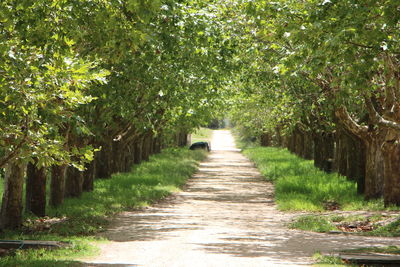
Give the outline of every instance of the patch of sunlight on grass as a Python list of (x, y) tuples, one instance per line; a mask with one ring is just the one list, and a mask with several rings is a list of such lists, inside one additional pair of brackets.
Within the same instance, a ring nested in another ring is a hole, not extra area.
[(277, 199), (276, 202), (278, 205), (280, 210), (285, 211), (301, 210), (314, 211), (322, 211), (323, 209), (319, 206), (315, 204), (311, 201), (306, 199), (300, 199), (302, 198), (296, 199), (292, 196), (287, 197), (283, 196), (281, 199)]
[(327, 232), (332, 231), (337, 229), (328, 219), (323, 216), (308, 215), (304, 215), (297, 218), (294, 222), (290, 223), (289, 228), (296, 229), (318, 232)]
[(313, 255), (313, 257), (317, 262), (317, 263), (312, 265), (312, 266), (317, 267), (333, 267), (331, 266), (340, 267), (352, 267), (356, 265), (345, 264), (339, 257), (323, 255), (321, 253), (317, 253)]
[[(244, 149), (244, 153), (248, 158), (254, 162), (264, 177), (275, 183), (276, 198), (279, 209), (284, 210), (313, 211), (320, 211), (324, 210), (324, 204), (328, 202), (334, 203), (338, 203), (340, 209), (345, 210), (384, 210), (383, 200), (377, 200), (365, 201), (361, 195), (357, 194), (357, 188), (355, 182), (347, 180), (346, 178), (335, 173), (328, 174), (314, 167), (312, 160), (305, 160), (290, 153), (287, 149), (255, 146)], [(399, 208), (390, 207), (385, 210), (398, 210)]]

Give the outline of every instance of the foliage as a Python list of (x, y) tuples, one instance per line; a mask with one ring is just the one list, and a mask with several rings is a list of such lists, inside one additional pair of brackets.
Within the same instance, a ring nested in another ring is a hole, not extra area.
[[(150, 133), (157, 135), (181, 128), (194, 129), (211, 118), (224, 103), (222, 88), (232, 70), (231, 61), (233, 41), (228, 36), (224, 7), (225, 3), (199, 3), (168, 1), (36, 1), (26, 0), (18, 2), (6, 0), (1, 3), (0, 23), (1, 47), (0, 51), (2, 76), (0, 83), (0, 120), (2, 127), (0, 131), (0, 167), (18, 158), (37, 158), (40, 165), (67, 164), (84, 154), (83, 158), (92, 158), (89, 151), (107, 139), (126, 138)], [(69, 135), (83, 139), (92, 139), (93, 133), (97, 142), (81, 140), (71, 141)], [(82, 151), (82, 143), (93, 143)]]
[(20, 1), (4, 0), (0, 4), (0, 169), (15, 161), (36, 162), (36, 167), (69, 166), (83, 171), (93, 159), (101, 161), (104, 168), (102, 175), (109, 177), (112, 172), (122, 171), (121, 162), (132, 162), (132, 147), (151, 146), (149, 139), (159, 146), (174, 144), (177, 136), (191, 132), (221, 114), (228, 94), (225, 89), (238, 63), (233, 58), (236, 52), (235, 43), (239, 37), (231, 38), (232, 24), (225, 19), (232, 13), (227, 8), (231, 3), (210, 0), (202, 2), (165, 0), (149, 1), (134, 0), (124, 1), (102, 0), (40, 1), (24, 0)]

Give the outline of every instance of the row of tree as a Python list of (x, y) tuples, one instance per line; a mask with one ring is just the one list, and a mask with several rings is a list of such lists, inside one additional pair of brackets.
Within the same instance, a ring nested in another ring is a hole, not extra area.
[(285, 146), (302, 157), (314, 160), (316, 166), (329, 171), (333, 168), (341, 174), (357, 181), (360, 193), (364, 193), (366, 198), (375, 198), (383, 196), (385, 205), (400, 205), (400, 14), (400, 3), (394, 0), (338, 1), (334, 0), (318, 1), (297, 1), (284, 0), (275, 2), (261, 1), (242, 1), (239, 5), (245, 12), (246, 21), (241, 24), (250, 30), (247, 39), (242, 44), (244, 53), (242, 57), (249, 67), (243, 71), (237, 83), (239, 87), (232, 115), (234, 122), (250, 136), (259, 136), (264, 145), (280, 145)]
[(83, 191), (92, 191), (94, 178), (110, 178), (112, 173), (130, 170), (132, 164), (139, 163), (168, 145), (186, 145), (186, 137), (189, 132), (210, 119), (223, 102), (221, 89), (226, 82), (226, 75), (232, 71), (233, 64), (229, 64), (231, 41), (223, 34), (225, 26), (218, 18), (223, 17), (223, 10), (205, 2), (192, 6), (192, 1), (129, 0), (125, 1), (103, 0), (20, 0), (5, 0), (0, 2), (0, 168), (5, 170), (4, 188), (0, 220), (0, 228), (15, 228), (21, 225), (23, 210), (23, 188), (26, 175), (26, 210), (40, 216), (45, 215), (46, 201), (46, 179), (51, 178), (49, 205), (60, 206), (65, 197), (79, 197)]

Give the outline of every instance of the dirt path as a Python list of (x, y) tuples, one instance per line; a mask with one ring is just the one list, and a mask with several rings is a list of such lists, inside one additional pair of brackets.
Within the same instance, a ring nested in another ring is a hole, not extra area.
[(101, 255), (86, 261), (88, 266), (189, 266), (302, 266), (312, 264), (311, 256), (317, 251), (328, 252), (346, 248), (374, 245), (400, 245), (399, 240), (390, 238), (372, 238), (353, 236), (320, 234), (289, 230), (284, 226), (294, 214), (285, 214), (277, 211), (273, 201), (273, 188), (271, 184), (263, 180), (258, 171), (236, 148), (230, 131), (214, 131), (212, 143), (212, 151), (206, 161), (201, 164), (199, 170), (189, 182), (184, 191), (171, 197), (167, 201), (142, 211), (124, 213), (118, 216), (110, 228), (102, 235), (112, 241), (101, 246)]

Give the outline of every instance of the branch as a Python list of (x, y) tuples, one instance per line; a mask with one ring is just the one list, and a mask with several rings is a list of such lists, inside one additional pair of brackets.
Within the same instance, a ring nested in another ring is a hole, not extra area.
[(26, 115), (23, 127), (24, 129), (24, 133), (23, 137), (20, 142), (16, 145), (14, 150), (0, 160), (0, 168), (2, 168), (11, 160), (18, 155), (19, 151), (26, 142), (28, 140), (29, 126), (29, 119)]
[[(350, 41), (349, 41), (345, 43), (359, 47), (370, 49), (381, 50), (381, 51), (383, 50), (379, 47), (370, 46), (362, 44), (355, 43)], [(400, 51), (389, 51), (393, 54), (400, 55)]]
[(400, 124), (396, 122), (383, 118), (376, 110), (370, 98), (369, 97), (365, 97), (365, 100), (368, 112), (373, 123), (374, 123), (380, 126), (397, 130), (400, 130)]
[(27, 134), (25, 134), (23, 139), (18, 143), (14, 150), (0, 160), (0, 168), (3, 168), (10, 160), (16, 156), (21, 148), (25, 143), (27, 139)]
[(342, 106), (335, 110), (335, 114), (340, 121), (346, 128), (348, 130), (363, 140), (366, 136), (368, 131), (368, 127), (359, 125), (350, 115), (347, 110), (346, 107)]

